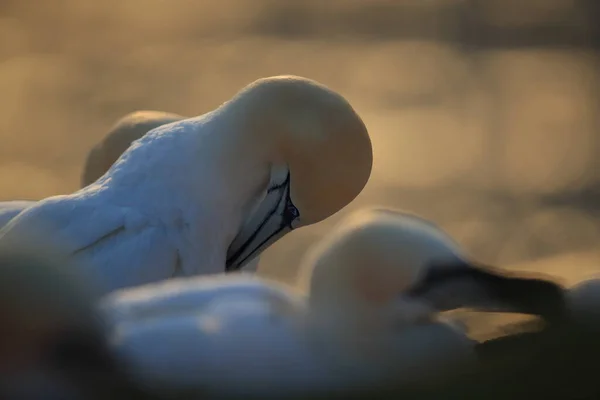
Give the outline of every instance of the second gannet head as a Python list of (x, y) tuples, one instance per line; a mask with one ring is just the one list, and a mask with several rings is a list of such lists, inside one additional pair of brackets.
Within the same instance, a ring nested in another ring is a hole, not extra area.
[(321, 242), (310, 251), (301, 267), (300, 283), (308, 293), (307, 326), (311, 337), (321, 344), (320, 351), (327, 353), (344, 365), (356, 364), (358, 359), (370, 366), (367, 371), (397, 379), (399, 375), (391, 371), (401, 371), (403, 380), (440, 372), (457, 362), (474, 361), (473, 342), (462, 328), (439, 317), (433, 305), (406, 295), (422, 275), (422, 268), (430, 257), (446, 255), (432, 244), (434, 240), (405, 230), (379, 210), (360, 210), (349, 215)]
[(117, 121), (111, 128), (106, 136), (90, 150), (86, 159), (81, 179), (81, 186), (84, 187), (90, 185), (106, 173), (109, 169), (134, 141), (140, 138), (152, 129), (166, 124), (184, 119), (185, 117), (172, 113), (157, 111), (143, 110), (130, 113)]
[(370, 177), (372, 165), (372, 149), (370, 139), (364, 123), (345, 98), (323, 85), (310, 79), (293, 76), (278, 76), (258, 80), (246, 87), (217, 111), (224, 117), (235, 121), (238, 134), (238, 144), (243, 151), (261, 153), (263, 161), (269, 170), (269, 182), (259, 195), (261, 199), (249, 217), (245, 221), (228, 249), (226, 267), (228, 271), (238, 270), (246, 262), (292, 229), (321, 221), (343, 208), (360, 193)]
[[(408, 235), (400, 240), (400, 233), (397, 225), (376, 210), (360, 210), (349, 215), (329, 234), (310, 251), (300, 267), (300, 283), (308, 293), (309, 308), (317, 324), (323, 324), (327, 328), (341, 328), (349, 333), (354, 331), (360, 334), (372, 334), (378, 332), (391, 332), (392, 325), (429, 321), (433, 314), (433, 308), (425, 304), (400, 297), (419, 279), (420, 271), (419, 267), (428, 255), (428, 244), (420, 238)], [(402, 258), (397, 257), (402, 252)]]
[(340, 318), (353, 322), (358, 329), (381, 330), (381, 325), (402, 322), (412, 324), (430, 319), (435, 312), (467, 307), (488, 311), (528, 313), (550, 318), (562, 316), (565, 307), (563, 290), (559, 285), (549, 280), (519, 275), (480, 266), (468, 260), (461, 249), (446, 233), (430, 222), (411, 214), (386, 209), (375, 208), (352, 213), (331, 235), (318, 245), (303, 267), (304, 281), (308, 288), (310, 301), (325, 320)]

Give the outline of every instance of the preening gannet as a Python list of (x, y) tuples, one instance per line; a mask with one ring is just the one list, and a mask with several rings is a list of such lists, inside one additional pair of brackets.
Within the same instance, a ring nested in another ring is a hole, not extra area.
[(245, 263), (292, 229), (320, 221), (341, 209), (358, 195), (368, 181), (372, 165), (372, 147), (366, 127), (349, 103), (339, 94), (312, 80), (291, 75), (258, 79), (215, 110), (201, 116), (173, 122), (154, 129), (133, 144), (98, 181), (70, 195), (50, 197), (37, 203), (17, 216), (0, 231), (0, 241), (14, 236), (35, 234), (48, 240), (58, 239), (67, 245), (62, 251), (87, 266), (108, 291), (179, 276), (189, 276), (239, 270)]
[[(86, 159), (82, 176), (81, 187), (86, 187), (94, 182), (103, 175), (129, 146), (134, 141), (138, 139), (154, 128), (186, 118), (176, 114), (158, 111), (148, 111), (144, 110), (130, 113), (119, 120), (102, 140), (90, 150)], [(36, 201), (21, 200), (0, 202), (0, 228), (25, 209), (35, 204)], [(255, 257), (244, 266), (244, 271), (257, 271), (260, 257)]]

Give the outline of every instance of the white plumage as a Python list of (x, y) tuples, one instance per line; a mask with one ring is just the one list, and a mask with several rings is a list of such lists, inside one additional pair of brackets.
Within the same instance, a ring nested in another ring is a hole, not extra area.
[[(81, 186), (85, 187), (93, 183), (108, 171), (117, 159), (128, 149), (132, 142), (140, 138), (154, 128), (173, 122), (185, 119), (185, 117), (176, 114), (158, 111), (143, 110), (130, 113), (119, 119), (99, 143), (90, 150), (85, 161), (82, 177)], [(37, 203), (37, 201), (6, 201), (0, 203), (0, 229), (25, 209)], [(245, 266), (245, 271), (257, 271), (260, 257), (256, 257)]]
[[(388, 223), (376, 215), (357, 213), (349, 218), (307, 258), (302, 270), (308, 275), (308, 301), (287, 286), (249, 275), (202, 277), (184, 280), (180, 279), (114, 292), (103, 299), (102, 310), (112, 327), (111, 343), (116, 352), (130, 365), (132, 374), (142, 385), (190, 390), (201, 389), (218, 394), (243, 394), (276, 397), (292, 391), (297, 395), (323, 389), (348, 390), (393, 381), (409, 381), (442, 373), (453, 363), (474, 361), (473, 342), (451, 324), (436, 319), (435, 311), (426, 304), (403, 297), (403, 290), (409, 287), (417, 265), (410, 264), (410, 260), (392, 265), (387, 261), (406, 250), (400, 241), (393, 247), (378, 244), (392, 231)], [(364, 278), (370, 275), (374, 278), (371, 282), (387, 282), (374, 297)]]
[(26, 208), (36, 203), (35, 201), (19, 200), (14, 201), (8, 201), (0, 202), (0, 229), (4, 226), (13, 218)]
[(70, 195), (56, 196), (40, 201), (17, 216), (0, 231), (0, 241), (24, 234), (67, 243), (63, 251), (92, 272), (107, 291), (157, 281), (175, 276), (191, 276), (239, 269), (277, 239), (297, 227), (317, 222), (338, 211), (360, 193), (369, 178), (372, 164), (371, 142), (363, 122), (343, 97), (316, 82), (297, 77), (276, 77), (257, 80), (213, 112), (158, 127), (133, 143), (104, 176), (94, 183)]

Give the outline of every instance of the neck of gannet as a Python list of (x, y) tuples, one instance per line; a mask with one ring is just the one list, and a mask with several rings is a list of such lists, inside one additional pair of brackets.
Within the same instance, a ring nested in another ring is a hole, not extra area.
[[(112, 202), (124, 206), (134, 207), (145, 216), (166, 226), (179, 250), (184, 266), (186, 258), (204, 270), (214, 267), (214, 272), (222, 272), (227, 248), (237, 233), (239, 228), (264, 191), (269, 180), (270, 166), (261, 143), (251, 140), (252, 135), (242, 123), (228, 116), (227, 110), (218, 110), (200, 117), (184, 120), (164, 127), (159, 127), (138, 141), (98, 184), (110, 183), (106, 196), (111, 196)], [(92, 185), (91, 191), (98, 185)]]

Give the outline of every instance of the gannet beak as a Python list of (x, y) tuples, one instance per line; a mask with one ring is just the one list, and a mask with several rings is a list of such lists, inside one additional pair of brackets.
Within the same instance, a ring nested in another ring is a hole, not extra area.
[(270, 185), (265, 197), (257, 209), (239, 232), (230, 245), (227, 253), (226, 272), (231, 272), (239, 270), (252, 259), (273, 243), (295, 228), (296, 223), (301, 215), (290, 198), (290, 174), (287, 168), (282, 178), (276, 180)]
[(554, 320), (565, 316), (566, 306), (565, 292), (559, 284), (545, 279), (524, 277), (461, 261), (451, 265), (440, 265), (429, 268), (426, 277), (408, 291), (408, 295), (431, 304), (437, 311), (446, 311), (461, 308), (470, 308), (480, 311), (517, 313), (537, 315), (548, 320)]

